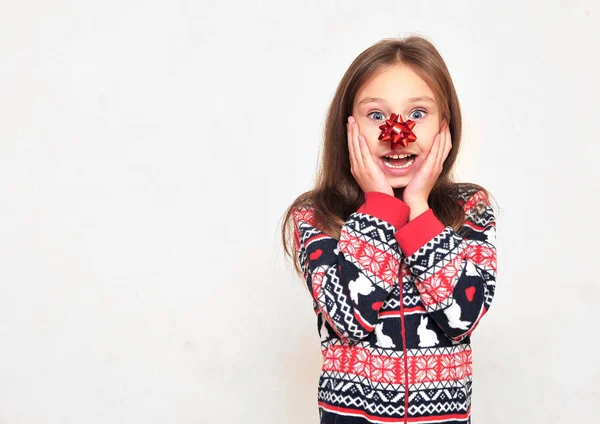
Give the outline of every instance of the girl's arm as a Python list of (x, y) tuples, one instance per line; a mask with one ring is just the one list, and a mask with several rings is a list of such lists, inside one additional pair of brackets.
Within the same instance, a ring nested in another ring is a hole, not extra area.
[(458, 234), (451, 226), (444, 226), (429, 209), (406, 224), (396, 235), (401, 250), (405, 256), (404, 261), (417, 280), (416, 285), (423, 303), (428, 313), (451, 339), (458, 341), (470, 334), (490, 307), (495, 290), (496, 271), (497, 267), (495, 241), (496, 226), (494, 212), (484, 191), (476, 191), (463, 205), (466, 215), (466, 220)]
[(399, 268), (402, 256), (395, 237), (397, 230), (408, 222), (409, 208), (403, 201), (385, 193), (373, 191), (365, 193), (365, 203), (355, 212), (350, 215), (342, 227), (339, 242), (316, 227), (313, 221), (313, 213), (311, 208), (299, 208), (293, 212), (295, 227), (294, 236), (298, 260), (317, 309), (341, 338), (356, 341), (366, 338), (374, 329), (379, 310), (394, 285), (398, 283)]

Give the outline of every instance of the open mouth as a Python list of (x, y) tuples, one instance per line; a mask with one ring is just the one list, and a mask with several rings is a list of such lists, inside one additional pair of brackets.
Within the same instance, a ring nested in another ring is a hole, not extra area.
[(407, 168), (413, 164), (417, 155), (411, 154), (406, 155), (391, 155), (382, 157), (384, 165), (390, 168), (400, 169)]

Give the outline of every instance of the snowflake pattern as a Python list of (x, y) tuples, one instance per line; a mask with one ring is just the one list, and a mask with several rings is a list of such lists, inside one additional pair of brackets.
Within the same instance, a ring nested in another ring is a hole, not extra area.
[(412, 364), (412, 368), (414, 376), (414, 381), (420, 383), (435, 381), (437, 380), (438, 369), (438, 358), (434, 356), (422, 356), (413, 358)]
[(497, 268), (496, 259), (496, 251), (488, 246), (480, 245), (469, 245), (469, 246), (465, 253), (465, 259), (469, 260), (478, 265), (486, 267), (494, 270), (494, 272)]
[(363, 348), (358, 348), (351, 351), (349, 362), (349, 371), (353, 374), (368, 377), (370, 368), (370, 358), (368, 350)]
[(471, 350), (466, 350), (458, 353), (455, 357), (456, 365), (457, 379), (463, 379), (472, 374), (472, 365)]
[(452, 286), (451, 279), (450, 281), (444, 276), (442, 272), (438, 272), (423, 282), (427, 292), (430, 294), (434, 301), (434, 303), (441, 303), (451, 295), (453, 287)]
[(397, 365), (394, 360), (394, 359), (386, 356), (374, 355), (371, 359), (371, 377), (373, 381), (377, 382), (392, 383), (397, 381), (398, 379), (396, 375)]
[(378, 249), (371, 245), (365, 245), (359, 259), (361, 265), (372, 273), (378, 275), (383, 264), (386, 260), (386, 254), (382, 251)]
[(341, 367), (342, 363), (343, 354), (343, 350), (341, 346), (333, 345), (325, 350), (323, 357), (323, 370), (332, 371), (339, 371)]
[(454, 355), (442, 355), (439, 359), (438, 370), (439, 368), (439, 379), (442, 381), (451, 381), (457, 379), (456, 365)]
[(347, 255), (349, 255), (353, 257), (357, 256), (362, 247), (362, 243), (360, 239), (356, 237), (352, 236), (347, 232), (343, 231), (340, 238), (339, 245), (339, 249)]
[(380, 277), (390, 286), (395, 284), (398, 280), (398, 273), (399, 263), (395, 258), (391, 257), (381, 265)]

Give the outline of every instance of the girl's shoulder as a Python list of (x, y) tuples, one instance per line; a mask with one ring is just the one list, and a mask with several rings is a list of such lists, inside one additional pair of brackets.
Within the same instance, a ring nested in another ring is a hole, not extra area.
[(488, 223), (494, 220), (497, 213), (494, 203), (491, 202), (492, 196), (485, 188), (479, 185), (471, 183), (457, 183), (455, 190), (456, 200), (461, 205), (465, 215), (465, 219), (477, 223)]
[(450, 191), (451, 196), (455, 199), (459, 201), (466, 201), (470, 198), (476, 193), (483, 188), (473, 183), (462, 182), (458, 182), (453, 185)]
[(487, 190), (483, 187), (479, 185), (473, 183), (463, 182), (459, 182), (454, 184), (450, 190), (450, 196), (462, 205), (477, 198), (485, 199), (488, 195)]
[(490, 194), (487, 189), (477, 184), (471, 183), (461, 182), (455, 184), (451, 191), (451, 196), (461, 207), (467, 218), (470, 216), (487, 217), (491, 216), (495, 213), (493, 205), (491, 201)]
[(292, 210), (292, 214), (295, 225), (298, 226), (300, 222), (304, 222), (314, 226), (315, 222), (314, 212), (314, 208), (309, 204), (300, 204), (302, 205), (295, 206)]

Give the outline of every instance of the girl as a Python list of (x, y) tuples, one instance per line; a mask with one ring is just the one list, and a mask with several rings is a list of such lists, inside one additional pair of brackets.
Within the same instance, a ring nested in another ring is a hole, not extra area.
[[(282, 233), (286, 254), (295, 259), (294, 266), (305, 281), (313, 299), (324, 362), (318, 384), (318, 404), (321, 423), (357, 424), (368, 423), (470, 423), (472, 365), (470, 335), (490, 306), (494, 294), (496, 273), (495, 216), (486, 190), (478, 185), (454, 182), (451, 175), (461, 140), (461, 114), (455, 89), (445, 63), (434, 46), (422, 37), (413, 36), (403, 39), (385, 39), (368, 48), (354, 60), (340, 82), (329, 109), (326, 121), (321, 166), (315, 188), (299, 196), (286, 212)], [(378, 140), (382, 126), (394, 113), (414, 122), (415, 141), (392, 147), (389, 141)]]

